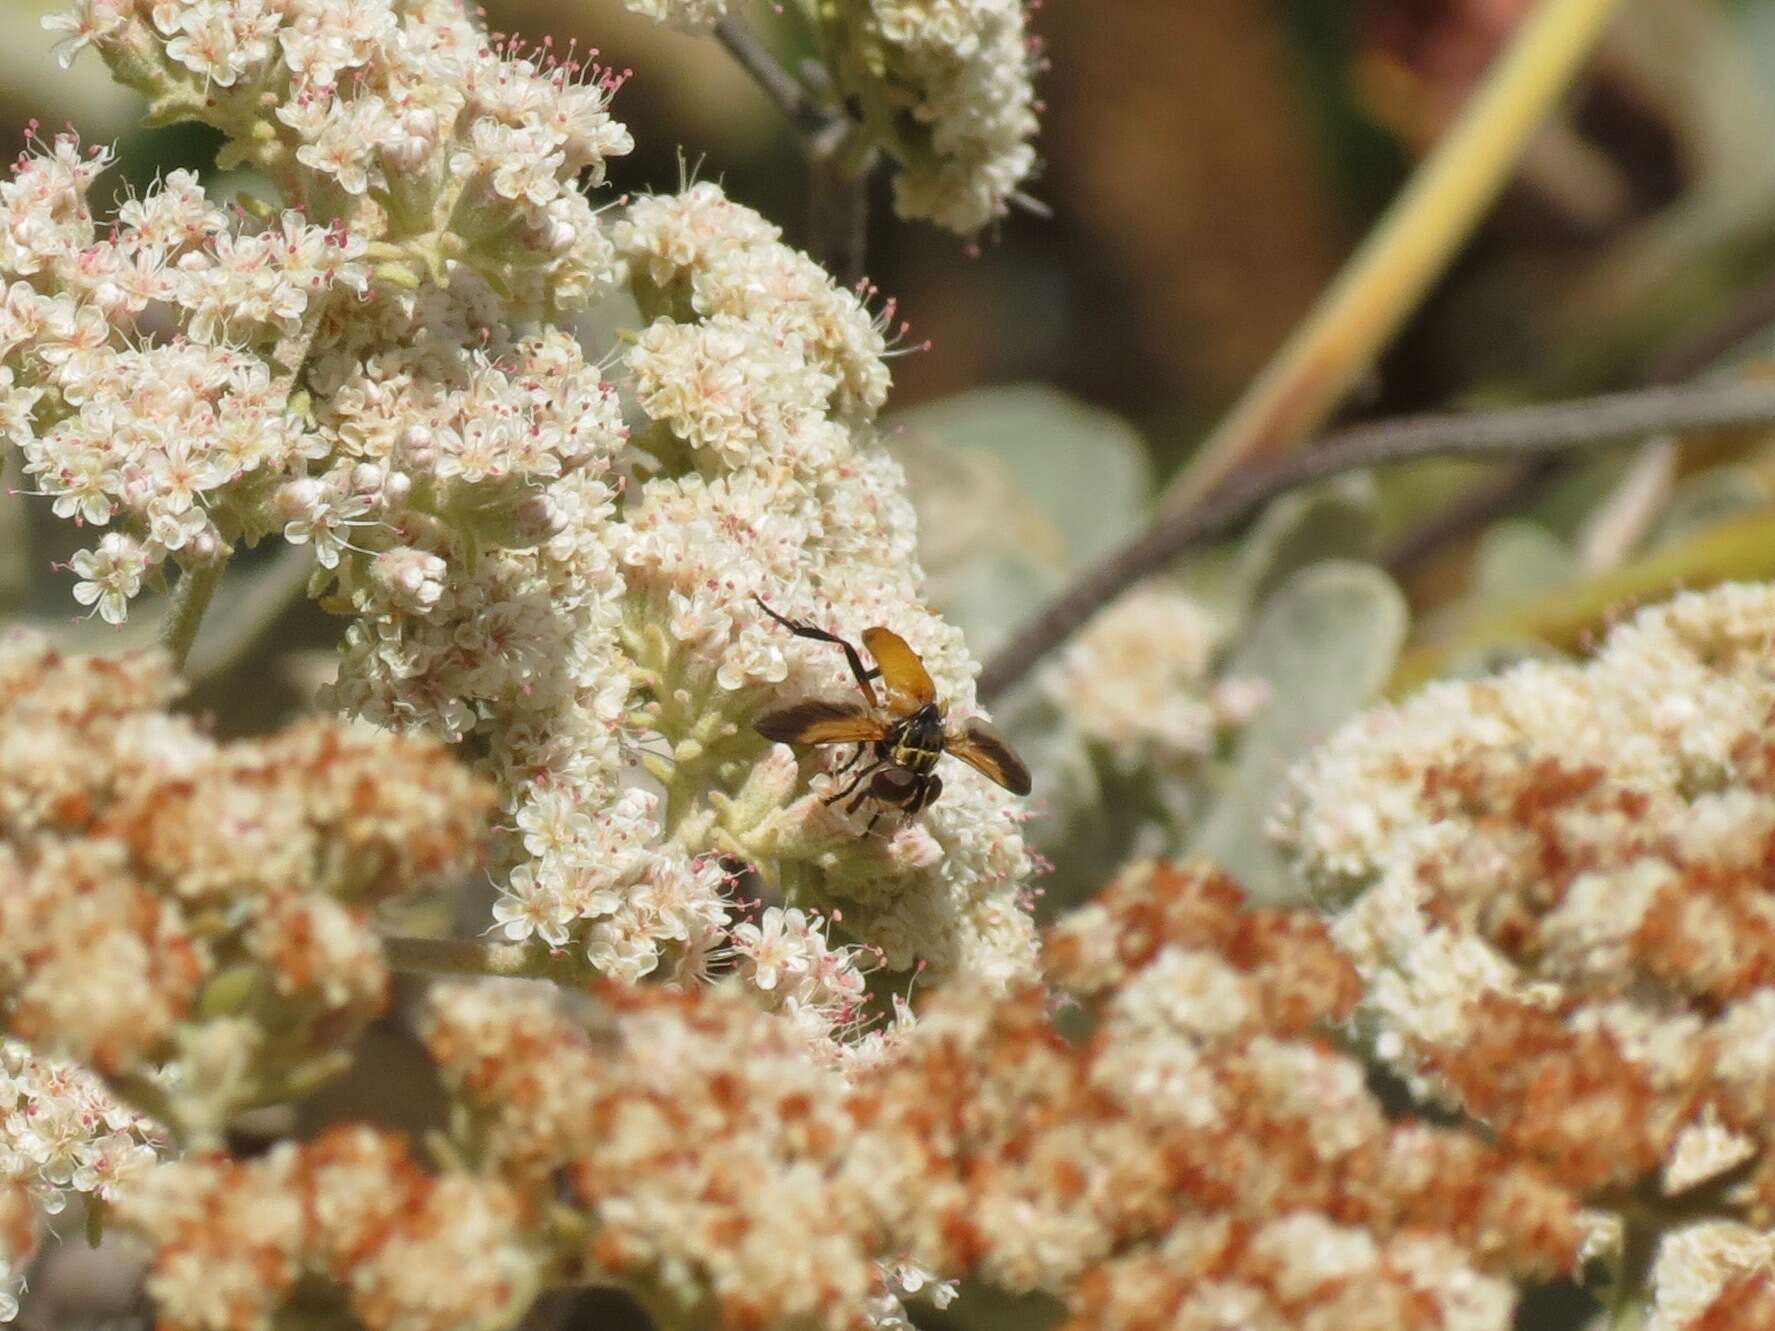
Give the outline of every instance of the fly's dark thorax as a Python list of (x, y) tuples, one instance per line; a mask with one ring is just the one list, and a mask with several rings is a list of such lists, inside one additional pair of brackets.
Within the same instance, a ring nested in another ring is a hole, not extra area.
[(943, 751), (944, 731), (942, 718), (935, 704), (928, 704), (895, 724), (887, 739), (885, 757), (896, 765), (920, 774), (932, 771)]

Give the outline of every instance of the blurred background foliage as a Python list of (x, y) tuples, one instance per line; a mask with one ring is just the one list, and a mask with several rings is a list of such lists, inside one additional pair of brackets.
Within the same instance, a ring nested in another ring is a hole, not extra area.
[[(1282, 342), (1470, 94), (1532, 0), (1050, 0), (1034, 18), (1046, 45), (1044, 171), (1034, 190), (1053, 216), (1019, 213), (976, 246), (892, 218), (885, 181), (876, 181), (867, 271), (910, 325), (897, 369), (897, 447), (919, 503), (933, 601), (966, 626), (983, 658), (1082, 569), (1145, 527), (1162, 486)], [(1227, 546), (1193, 553), (1168, 576), (1212, 611), (1215, 663), (1202, 681), (1261, 679), (1270, 699), (1249, 725), (1191, 763), (1156, 767), (1109, 754), (1071, 714), (1050, 665), (998, 708), (1039, 775), (1031, 837), (1053, 863), (1049, 902), (1078, 900), (1130, 849), (1212, 851), (1269, 898), (1290, 892), (1262, 830), (1282, 772), (1301, 749), (1379, 692), (1541, 651), (1580, 651), (1612, 611), (1680, 582), (1775, 573), (1774, 454), (1759, 437), (1672, 439), (1565, 465), (1422, 463), (1291, 497)], [(1758, 0), (1634, 0), (1531, 146), (1513, 181), (1345, 407), (1346, 421), (1439, 407), (1545, 400), (1717, 371), (1760, 373), (1775, 309), (1775, 6)], [(800, 237), (807, 209), (806, 166), (790, 129), (715, 42), (654, 27), (611, 0), (488, 0), (491, 29), (597, 50), (602, 63), (633, 72), (617, 103), (639, 146), (613, 173), (615, 190), (673, 189), (689, 174), (713, 178)], [(301, 555), (259, 551), (239, 563), (198, 644), (199, 705), (226, 731), (265, 729), (306, 702), (339, 626), (301, 602)], [(141, 130), (137, 108), (90, 57), (60, 72), (38, 23), (49, 0), (10, 0), (0, 8), (0, 126), (20, 148), (29, 121), (120, 143), (120, 189), (182, 164), (210, 172), (215, 144), (200, 129)], [(35, 576), (81, 538), (18, 496), (0, 506), (0, 595), (29, 616), (66, 624), (66, 579)], [(119, 636), (90, 624), (61, 630), (82, 645), (122, 645)], [(151, 635), (146, 613), (121, 634)]]

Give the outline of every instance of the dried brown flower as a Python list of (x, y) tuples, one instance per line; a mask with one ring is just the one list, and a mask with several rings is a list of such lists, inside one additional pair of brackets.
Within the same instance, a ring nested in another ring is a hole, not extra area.
[(113, 1078), (158, 1078), (156, 1106), (198, 1131), (217, 1130), (232, 1109), (268, 1096), (383, 1008), (387, 982), (378, 944), (367, 926), (367, 903), (422, 886), (471, 865), (479, 853), (490, 795), (437, 745), (353, 732), (335, 723), (307, 722), (264, 741), (217, 745), (189, 721), (162, 711), (178, 690), (176, 680), (159, 654), (69, 659), (29, 636), (0, 638), (0, 872), (10, 883), (0, 900), (0, 1021), (43, 1051), (84, 1061)]
[(1339, 1325), (1338, 1316), (1361, 1306), (1367, 1327), (1506, 1327), (1518, 1278), (1572, 1269), (1584, 1234), (1574, 1202), (1541, 1172), (1460, 1132), (1388, 1120), (1366, 1088), (1362, 1068), (1327, 1044), (1322, 1030), (1357, 1002), (1357, 977), (1317, 923), (1295, 913), (1247, 911), (1234, 884), (1211, 870), (1138, 865), (1049, 936), (1051, 974), (1086, 1000), (1076, 1007), (1036, 984), (1004, 992), (955, 981), (909, 1021), (837, 1067), (817, 1061), (783, 1023), (727, 988), (686, 993), (610, 987), (590, 1023), (570, 1021), (536, 990), (485, 985), (440, 991), (425, 1028), (430, 1051), (472, 1110), (464, 1140), (480, 1161), (537, 1198), (560, 1186), (585, 1225), (577, 1259), (586, 1278), (619, 1280), (679, 1317), (746, 1329), (798, 1320), (847, 1329), (877, 1316), (895, 1265), (1066, 1297), (1075, 1328), (1193, 1325), (1213, 1308), (1237, 1309), (1255, 1325)]

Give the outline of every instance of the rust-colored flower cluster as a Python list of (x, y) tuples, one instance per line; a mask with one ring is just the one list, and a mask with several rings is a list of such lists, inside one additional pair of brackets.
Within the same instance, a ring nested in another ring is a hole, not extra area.
[[(1584, 1234), (1574, 1204), (1541, 1173), (1461, 1133), (1387, 1119), (1366, 1088), (1361, 1067), (1326, 1043), (1325, 1026), (1346, 1016), (1358, 997), (1357, 977), (1317, 924), (1295, 913), (1247, 910), (1235, 884), (1210, 869), (1137, 865), (1049, 935), (1050, 975), (1087, 1001), (1092, 1030), (1081, 1043), (1061, 1042), (1028, 993), (984, 1015), (954, 998), (924, 1020), (884, 1087), (911, 1128), (929, 1114), (960, 1187), (949, 1209), (919, 1206), (920, 1239), (942, 1271), (962, 1261), (1001, 1283), (1066, 1292), (1074, 1329), (1216, 1325), (1434, 1328), (1508, 1326), (1515, 1288), (1505, 1280), (1571, 1269)], [(1042, 1231), (1071, 1240), (1049, 1248), (1026, 1240)]]
[(215, 1132), (235, 1108), (279, 1095), (383, 1007), (387, 982), (379, 947), (364, 918), (369, 903), (467, 868), (478, 855), (490, 795), (436, 745), (354, 733), (335, 722), (307, 722), (259, 742), (217, 745), (189, 721), (162, 710), (179, 689), (161, 655), (68, 659), (31, 637), (0, 638), (0, 910), (0, 1022), (44, 1052), (76, 1058), (115, 1079), (134, 1080), (187, 1132)]
[(1211, 871), (1139, 865), (1049, 936), (1050, 976), (1082, 1002), (1033, 984), (1006, 994), (956, 981), (920, 1013), (845, 1067), (818, 1064), (776, 1019), (732, 992), (609, 989), (589, 1020), (570, 1021), (534, 990), (482, 985), (439, 992), (425, 1034), (447, 1081), (473, 1107), (463, 1139), (481, 1162), (533, 1197), (563, 1197), (583, 1222), (572, 1256), (584, 1278), (622, 1281), (685, 1324), (862, 1326), (876, 1316), (896, 1266), (1064, 1296), (1075, 1328), (1348, 1325), (1406, 1330), (1507, 1327), (1519, 1278), (1572, 1270), (1585, 1234), (1574, 1202), (1540, 1171), (1457, 1131), (1389, 1121), (1365, 1087), (1362, 1068), (1327, 1044), (1322, 1030), (1357, 1002), (1357, 976), (1313, 920), (1245, 908), (1235, 884)]
[[(1362, 1013), (1380, 1052), (1419, 1086), (1482, 1121), (1507, 1151), (1540, 1163), (1561, 1185), (1649, 1230), (1627, 1246), (1664, 1239), (1656, 1270), (1656, 1326), (1747, 1325), (1707, 1310), (1767, 1298), (1731, 1277), (1767, 1264), (1775, 1218), (1775, 662), (1775, 587), (1738, 585), (1679, 597), (1618, 627), (1589, 664), (1529, 663), (1493, 681), (1439, 684), (1402, 706), (1359, 718), (1304, 767), (1283, 829), (1322, 890), (1360, 890), (1338, 909), (1332, 932), (1364, 975)], [(1673, 1244), (1693, 1215), (1742, 1221)], [(1747, 1267), (1719, 1256), (1733, 1249), (1763, 1255)]]
[(122, 1196), (119, 1218), (152, 1234), (156, 1253), (147, 1286), (157, 1306), (161, 1331), (251, 1331), (274, 1326), (340, 1325), (347, 1314), (366, 1331), (439, 1331), (513, 1324), (539, 1290), (539, 1252), (521, 1239), (522, 1210), (516, 1194), (496, 1180), (423, 1171), (399, 1138), (364, 1126), (342, 1127), (306, 1144), (285, 1143), (249, 1162), (205, 1155), (161, 1166)]

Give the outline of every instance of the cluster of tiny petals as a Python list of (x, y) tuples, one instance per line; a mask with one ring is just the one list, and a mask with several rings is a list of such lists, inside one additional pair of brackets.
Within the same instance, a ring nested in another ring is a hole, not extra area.
[(0, 640), (0, 868), (11, 887), (0, 899), (0, 980), (8, 1029), (49, 1053), (66, 1054), (115, 1075), (146, 1074), (170, 1058), (171, 1099), (192, 1125), (212, 1130), (225, 1121), (231, 1098), (251, 1091), (177, 1069), (182, 1050), (222, 1041), (249, 1061), (260, 1039), (282, 1041), (288, 1052), (341, 1037), (381, 1010), (388, 981), (361, 903), (444, 880), (470, 866), (479, 850), (487, 800), (484, 790), (436, 746), (384, 737), (368, 740), (332, 723), (308, 722), (261, 741), (218, 746), (189, 723), (160, 710), (177, 689), (159, 655), (66, 659), (27, 636)]
[[(912, 515), (898, 469), (876, 439), (871, 420), (886, 394), (885, 324), (777, 237), (776, 229), (705, 181), (671, 198), (639, 198), (612, 230), (641, 308), (654, 315), (627, 357), (630, 385), (645, 419), (633, 439), (662, 463), (628, 492), (605, 538), (625, 581), (622, 644), (644, 686), (641, 723), (665, 737), (679, 770), (743, 743), (761, 706), (806, 695), (855, 696), (842, 653), (793, 637), (757, 605), (856, 638), (871, 625), (889, 625), (922, 655), (953, 715), (968, 711), (973, 667), (957, 635), (923, 608)], [(890, 839), (859, 838), (877, 809), (851, 823), (807, 792), (797, 799), (773, 760), (756, 767), (738, 792), (713, 799), (722, 847), (764, 866), (771, 880), (816, 860), (827, 868), (828, 889), (816, 902), (842, 910), (846, 931), (881, 951), (889, 966), (973, 964), (999, 976), (1030, 972), (1033, 935), (1017, 897), (1029, 869), (1007, 797), (967, 772), (946, 773), (944, 799)], [(714, 717), (687, 715), (677, 700), (688, 693), (725, 712)], [(834, 851), (842, 853), (843, 883), (833, 882)]]
[[(727, 938), (737, 974), (760, 991), (767, 1007), (785, 1014), (807, 1032), (815, 1049), (825, 1049), (827, 1039), (858, 1024), (867, 999), (864, 957), (857, 947), (833, 944), (830, 921), (797, 908), (771, 907), (765, 908), (755, 921), (744, 921), (732, 927)], [(845, 1051), (855, 1058), (855, 1046)]]
[[(114, 529), (70, 560), (77, 601), (119, 623), (150, 574), (169, 558), (189, 569), (225, 557), (234, 541), (280, 530), (291, 543), (310, 544), (323, 568), (410, 523), (415, 505), (433, 517), (452, 503), (487, 503), (490, 477), (509, 491), (559, 476), (576, 465), (572, 451), (516, 413), (489, 410), (459, 437), (366, 463), (346, 420), (315, 420), (297, 386), (302, 362), (345, 350), (365, 360), (364, 328), (399, 323), (446, 335), (457, 315), (441, 308), (430, 277), (484, 306), (494, 283), (518, 312), (583, 306), (610, 278), (611, 249), (577, 180), (600, 181), (606, 159), (631, 145), (606, 108), (617, 80), (595, 67), (490, 42), (451, 0), (408, 6), (248, 0), (87, 0), (48, 24), (66, 33), (67, 54), (91, 44), (153, 99), (214, 123), (244, 144), (296, 141), (278, 170), (287, 206), (264, 215), (231, 215), (211, 202), (191, 172), (177, 171), (101, 223), (86, 202), (92, 184), (112, 158), (66, 134), (22, 159), (0, 191), (0, 430), (24, 451), (26, 472), (63, 518)], [(447, 428), (454, 403), (434, 402)]]
[(1035, 169), (1036, 104), (1032, 76), (1036, 63), (1023, 0), (869, 0), (856, 5), (860, 41), (879, 50), (886, 103), (895, 111), (895, 141), (887, 145), (901, 163), (894, 182), (896, 207), (903, 217), (926, 219), (967, 236), (1003, 217), (1014, 194)]
[[(844, 915), (897, 966), (973, 952), (992, 970), (1028, 969), (1032, 932), (1014, 897), (1029, 866), (1000, 796), (950, 806), (957, 835), (884, 860), (847, 824), (779, 779), (774, 761), (739, 783), (758, 798), (731, 800), (708, 766), (758, 757), (750, 722), (771, 687), (849, 689), (840, 660), (806, 651), (756, 606), (799, 586), (808, 613), (844, 613), (853, 633), (872, 623), (893, 623), (925, 653), (949, 696), (965, 696), (971, 671), (956, 637), (920, 607), (911, 515), (899, 473), (873, 438), (871, 417), (886, 395), (883, 325), (758, 218), (704, 183), (677, 197), (638, 199), (611, 231), (643, 308), (660, 312), (631, 342), (623, 384), (644, 422), (625, 429), (618, 394), (560, 333), (446, 355), (429, 314), (424, 348), (319, 356), (310, 376), (322, 429), (345, 442), (352, 470), (410, 476), (445, 521), (409, 515), (339, 533), (341, 584), (356, 615), (333, 700), (386, 726), (486, 737), (503, 807), (494, 928), (510, 941), (580, 954), (596, 972), (631, 981), (651, 974), (693, 981), (723, 970), (735, 924), (729, 855), (782, 864), (828, 860), (834, 847), (861, 854), (871, 870), (846, 897), (873, 896)], [(522, 526), (508, 549), (471, 552), (451, 515), (511, 502), (515, 495)], [(664, 749), (682, 786), (701, 762), (708, 805), (662, 799), (634, 769)], [(832, 992), (795, 1009), (815, 1029), (848, 1025), (848, 999)], [(765, 1006), (781, 1006), (785, 991), (755, 987)], [(954, 917), (972, 926), (956, 941)]]
[(90, 1072), (71, 1064), (38, 1056), (18, 1041), (0, 1038), (0, 1236), (0, 1322), (15, 1317), (22, 1273), (38, 1239), (37, 1215), (60, 1213), (74, 1196), (108, 1203), (156, 1161), (161, 1132), (159, 1126), (116, 1101)]
[(761, 1010), (732, 987), (678, 992), (663, 988), (625, 989), (611, 985), (601, 991), (610, 1019), (588, 1030), (562, 1016), (547, 996), (532, 990), (466, 986), (435, 991), (423, 1035), (447, 1082), (474, 1106), (487, 1159), (507, 1177), (536, 1190), (565, 1177), (570, 1203), (590, 1221), (585, 1262), (608, 1277), (688, 1306), (713, 1304), (723, 1327), (797, 1323), (841, 1328), (863, 1325), (862, 1311), (883, 1286), (875, 1258), (880, 1228), (878, 1195), (889, 1181), (863, 1174), (871, 1144), (859, 1138), (842, 1075), (817, 1061), (793, 1025)]
[[(844, 421), (868, 421), (885, 402), (890, 383), (884, 360), (893, 312), (891, 303), (880, 317), (872, 316), (858, 293), (839, 289), (813, 259), (781, 243), (779, 230), (749, 209), (732, 202), (712, 182), (699, 182), (675, 196), (646, 196), (635, 201), (613, 230), (613, 241), (643, 299), (643, 306), (669, 315), (675, 307), (700, 317), (706, 339), (721, 334), (749, 355), (735, 357), (768, 388), (772, 376), (799, 375), (805, 415), (832, 414)], [(678, 325), (666, 318), (648, 331), (658, 340), (685, 337)], [(643, 354), (644, 365), (658, 358)]]
[[(109, 155), (84, 153), (73, 135), (62, 135), (40, 153), (25, 156), (0, 191), (0, 389), (8, 438), (23, 452), (25, 472), (62, 518), (115, 529), (71, 559), (76, 598), (110, 622), (121, 622), (148, 571), (167, 559), (212, 561), (243, 525), (270, 478), (300, 470), (325, 446), (307, 430), (267, 354), (298, 334), (335, 291), (363, 292), (362, 239), (287, 212), (256, 229), (233, 229), (187, 172), (173, 172), (151, 196), (126, 204), (110, 229), (101, 233), (87, 205), (87, 192)], [(178, 337), (154, 336), (169, 310), (178, 312)]]
[(1775, 586), (1728, 585), (1643, 610), (1613, 631), (1590, 663), (1523, 665), (1492, 681), (1436, 684), (1414, 700), (1352, 721), (1299, 770), (1280, 830), (1323, 891), (1347, 894), (1332, 929), (1365, 978), (1363, 1013), (1378, 1034), (1380, 1052), (1433, 1093), (1486, 1121), (1504, 1142), (1585, 1193), (1649, 1182), (1674, 1196), (1737, 1169), (1746, 1174), (1746, 1219), (1765, 1224), (1775, 1212), (1775, 950), (1767, 867), (1775, 836), (1775, 662)]
[[(61, 138), (24, 164), (0, 208), (0, 423), (61, 515), (108, 530), (70, 561), (77, 600), (116, 621), (168, 560), (197, 573), (267, 535), (314, 552), (313, 594), (351, 619), (329, 703), (388, 729), (474, 741), (499, 792), (493, 926), (511, 942), (572, 952), (608, 976), (704, 979), (730, 968), (737, 861), (900, 969), (922, 961), (1009, 978), (1033, 968), (1025, 854), (1012, 797), (961, 767), (932, 811), (863, 837), (878, 808), (830, 811), (808, 787), (829, 753), (789, 770), (751, 729), (761, 709), (797, 691), (849, 691), (841, 657), (790, 637), (752, 598), (848, 632), (887, 624), (923, 653), (953, 718), (970, 714), (973, 664), (956, 633), (925, 609), (904, 479), (875, 434), (893, 306), (878, 315), (711, 184), (633, 202), (610, 227), (579, 189), (630, 143), (607, 109), (618, 79), (577, 57), (488, 37), (456, 0), (340, 5), (334, 0), (88, 0), (58, 22), (71, 51), (90, 45), (166, 115), (209, 121), (285, 192), (281, 208), (229, 212), (179, 172), (101, 223), (86, 198), (107, 157)], [(625, 271), (645, 317), (619, 357), (587, 353), (571, 318)], [(784, 994), (754, 985), (766, 1007)]]
[(249, 1162), (200, 1155), (156, 1166), (119, 1196), (117, 1218), (147, 1241), (153, 1258), (146, 1285), (166, 1331), (268, 1331), (288, 1324), (289, 1306), (300, 1303), (312, 1317), (315, 1299), (367, 1331), (467, 1331), (515, 1322), (538, 1290), (540, 1254), (524, 1237), (525, 1214), (515, 1194), (499, 1182), (457, 1173), (433, 1176), (420, 1169), (400, 1139), (372, 1128), (346, 1126), (304, 1144), (284, 1142)]
[[(1295, 914), (1248, 911), (1235, 885), (1209, 872), (1139, 865), (1049, 936), (1052, 975), (1098, 1016), (1082, 1043), (1060, 1034), (1049, 990), (960, 980), (938, 991), (919, 1018), (884, 1033), (872, 1057), (834, 1065), (731, 985), (686, 992), (605, 986), (594, 1010), (576, 1021), (536, 990), (493, 983), (435, 991), (422, 1034), (448, 1085), (468, 1102), (472, 1135), (492, 1169), (521, 1190), (568, 1198), (587, 1220), (587, 1263), (647, 1296), (711, 1310), (726, 1328), (795, 1322), (837, 1328), (867, 1326), (884, 1295), (883, 1274), (911, 1269), (924, 1281), (975, 1275), (1014, 1291), (1043, 1290), (1067, 1299), (1077, 1328), (1170, 1325), (1165, 1309), (1249, 1308), (1259, 1325), (1339, 1325), (1338, 1314), (1378, 1306), (1377, 1328), (1491, 1331), (1509, 1326), (1516, 1279), (1571, 1269), (1583, 1236), (1575, 1203), (1539, 1173), (1460, 1133), (1387, 1120), (1356, 1063), (1332, 1051), (1319, 1033), (1356, 1003), (1358, 979), (1318, 924)], [(766, 916), (740, 943), (756, 957), (796, 920)]]
[[(469, 244), (458, 252), (539, 294), (545, 276), (561, 295), (583, 297), (600, 281), (607, 253), (575, 178), (601, 182), (606, 161), (631, 150), (629, 135), (606, 108), (622, 78), (571, 55), (565, 59), (491, 42), (452, 0), (400, 6), (381, 0), (346, 7), (324, 0), (269, 5), (259, 0), (85, 0), (49, 25), (67, 32), (70, 50), (90, 44), (153, 96), (201, 95), (202, 114), (227, 132), (247, 136), (245, 124), (270, 111), (280, 136), (294, 136), (294, 160), (308, 174), (309, 202), (353, 223), (373, 240), (395, 240), (447, 225)], [(472, 246), (496, 234), (506, 242), (503, 258)]]
[(1205, 606), (1180, 590), (1150, 583), (1128, 592), (1096, 616), (1063, 652), (1043, 680), (1047, 692), (1084, 734), (1129, 768), (1150, 761), (1166, 766), (1193, 765), (1211, 753), (1222, 730), (1244, 722), (1267, 701), (1262, 681), (1212, 680), (1212, 668), (1225, 632)]
[[(896, 159), (895, 202), (900, 216), (928, 220), (967, 237), (999, 220), (1038, 163), (1032, 140), (1038, 128), (1033, 76), (1038, 62), (1023, 0), (850, 0), (832, 7), (834, 29), (842, 46), (834, 73), (853, 82), (844, 93), (881, 111), (879, 145)], [(692, 30), (706, 29), (727, 14), (729, 0), (625, 0), (626, 7), (653, 20)]]

